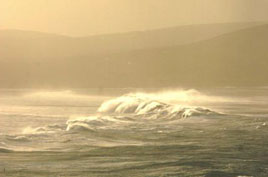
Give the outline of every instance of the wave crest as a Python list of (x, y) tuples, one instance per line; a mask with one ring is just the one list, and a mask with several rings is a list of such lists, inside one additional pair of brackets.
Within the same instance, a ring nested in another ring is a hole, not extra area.
[(64, 127), (63, 127), (59, 125), (53, 124), (55, 125), (46, 125), (48, 126), (34, 128), (30, 127), (26, 127), (23, 131), (22, 133), (27, 135), (28, 134), (44, 134), (55, 133), (56, 131), (60, 131), (64, 130)]
[[(177, 93), (171, 93), (171, 92), (156, 94), (136, 93), (132, 93), (124, 95), (123, 96), (108, 100), (102, 103), (98, 109), (96, 114), (91, 116), (83, 117), (76, 117), (67, 121), (67, 131), (75, 130), (76, 131), (90, 131), (94, 132), (98, 130), (119, 129), (136, 128), (137, 124), (144, 124), (144, 121), (150, 121), (158, 123), (168, 123), (169, 121), (185, 119), (191, 117), (206, 117), (212, 116), (214, 117), (223, 115), (223, 114), (209, 109), (204, 107), (186, 105), (184, 104), (177, 104), (180, 102), (195, 102), (194, 98), (198, 99), (200, 98), (204, 99), (209, 97), (202, 95), (198, 92), (194, 90), (188, 91), (181, 91)], [(157, 119), (158, 121), (154, 121)]]
[(99, 107), (98, 112), (101, 113), (127, 114), (134, 114), (138, 116), (144, 116), (152, 118), (152, 117), (157, 118), (162, 117), (169, 118), (173, 118), (177, 117), (184, 118), (193, 116), (210, 115), (220, 115), (220, 113), (218, 113), (209, 109), (203, 107), (191, 106), (184, 106), (176, 104), (170, 104), (162, 102), (161, 101), (152, 99), (151, 95), (132, 94), (128, 94), (105, 102)]

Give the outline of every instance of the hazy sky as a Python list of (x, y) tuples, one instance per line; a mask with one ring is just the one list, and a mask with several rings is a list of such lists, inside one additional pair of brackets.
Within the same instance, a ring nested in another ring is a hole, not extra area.
[(171, 26), (204, 23), (239, 22), (242, 21), (268, 21), (268, 0), (0, 0), (0, 29), (16, 29), (31, 30), (64, 34), (76, 36), (80, 36), (96, 34), (143, 30)]

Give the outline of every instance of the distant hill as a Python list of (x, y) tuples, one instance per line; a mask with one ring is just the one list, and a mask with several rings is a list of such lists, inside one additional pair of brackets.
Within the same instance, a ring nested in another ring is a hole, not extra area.
[(253, 86), (268, 85), (268, 25), (263, 25), (226, 34), (216, 37), (212, 39), (182, 46), (177, 46), (148, 50), (137, 51), (126, 55), (115, 56), (110, 60), (119, 59), (117, 64), (125, 61), (125, 65), (119, 67), (124, 69), (121, 74), (123, 76), (130, 75), (126, 78), (136, 78), (132, 80), (145, 80), (148, 85), (162, 86), (160, 85), (171, 86), (189, 85), (198, 86)]
[(188, 44), (212, 38), (226, 33), (260, 24), (261, 23), (229, 23), (225, 24), (219, 24), (197, 25), (183, 26), (147, 31), (133, 32), (117, 34), (111, 34), (83, 37), (72, 38), (72, 37), (30, 31), (8, 30), (0, 30), (0, 60), (5, 60), (5, 58), (13, 60), (26, 61), (46, 61), (58, 59), (60, 58), (65, 60), (66, 57), (72, 57), (87, 56), (89, 60), (95, 57), (106, 56), (115, 53), (129, 52), (130, 51), (145, 49), (150, 49), (163, 47)]
[(245, 86), (268, 85), (268, 53), (267, 49), (268, 43), (268, 25), (248, 24), (222, 24), (189, 26), (150, 31), (77, 38), (33, 32), (13, 31), (0, 31), (0, 87), (151, 87), (174, 86), (230, 86), (241, 85)]

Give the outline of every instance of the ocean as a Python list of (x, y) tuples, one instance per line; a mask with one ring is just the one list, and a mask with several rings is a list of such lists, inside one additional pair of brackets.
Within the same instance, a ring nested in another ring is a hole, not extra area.
[(36, 177), (40, 176), (63, 177), (82, 177), (86, 176), (93, 177), (184, 177), (268, 177), (268, 87), (257, 87), (245, 88), (225, 87), (227, 88), (173, 89), (134, 89), (130, 88), (120, 89), (84, 89), (62, 90), (4, 89), (0, 89), (0, 177)]

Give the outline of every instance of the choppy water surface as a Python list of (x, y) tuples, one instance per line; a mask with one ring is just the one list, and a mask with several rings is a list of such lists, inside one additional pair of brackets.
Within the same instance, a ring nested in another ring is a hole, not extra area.
[(185, 90), (168, 90), (164, 91), (148, 90), (113, 89), (95, 90), (53, 91), (19, 90), (0, 90), (0, 176), (136, 176), (171, 176), (242, 177), (268, 177), (268, 88), (219, 88), (217, 89)]

